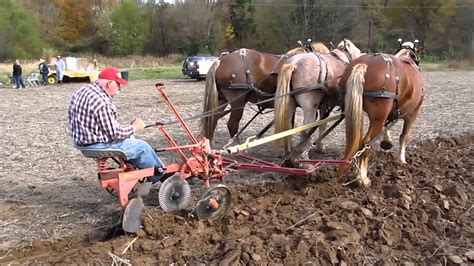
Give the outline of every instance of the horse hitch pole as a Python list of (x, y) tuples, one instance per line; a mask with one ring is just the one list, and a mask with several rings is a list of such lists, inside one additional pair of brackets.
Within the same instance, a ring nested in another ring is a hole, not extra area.
[(339, 119), (344, 116), (342, 114), (338, 114), (324, 119), (315, 121), (311, 123), (295, 128), (278, 133), (273, 135), (258, 139), (254, 136), (250, 137), (246, 139), (245, 143), (229, 147), (223, 150), (220, 150), (219, 153), (224, 154), (231, 154), (239, 152), (254, 147), (270, 142), (286, 137), (293, 135), (305, 130)]

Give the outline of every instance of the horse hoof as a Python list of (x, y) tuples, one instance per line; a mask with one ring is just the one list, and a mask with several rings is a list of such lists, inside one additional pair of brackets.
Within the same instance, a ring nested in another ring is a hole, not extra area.
[(359, 179), (358, 182), (361, 187), (365, 188), (369, 188), (371, 185), (371, 180), (368, 178), (361, 178), (363, 179)]
[(383, 140), (382, 142), (381, 140), (380, 147), (385, 150), (389, 150), (393, 147), (393, 143), (388, 141)]
[(296, 165), (294, 161), (290, 159), (285, 159), (282, 163), (281, 165), (285, 167), (296, 167)]

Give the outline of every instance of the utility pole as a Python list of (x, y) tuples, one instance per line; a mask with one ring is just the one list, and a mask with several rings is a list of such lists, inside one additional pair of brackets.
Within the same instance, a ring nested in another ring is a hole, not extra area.
[(370, 19), (368, 23), (368, 35), (367, 46), (367, 50), (368, 54), (370, 52), (371, 42), (371, 27), (372, 23)]

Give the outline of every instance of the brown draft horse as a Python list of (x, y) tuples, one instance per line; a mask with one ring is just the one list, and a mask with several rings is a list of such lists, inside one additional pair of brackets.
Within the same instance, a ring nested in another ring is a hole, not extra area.
[[(290, 129), (294, 123), (293, 119), (295, 111), (298, 106), (303, 110), (303, 124), (307, 124), (315, 121), (318, 117), (318, 110), (319, 108), (320, 118), (325, 118), (339, 101), (340, 96), (337, 87), (338, 81), (344, 70), (351, 61), (360, 56), (361, 52), (350, 40), (345, 39), (339, 43), (337, 47), (329, 53), (312, 53), (298, 54), (293, 56), (287, 60), (278, 77), (278, 81), (277, 90), (275, 98), (275, 130), (277, 133)], [(300, 142), (292, 150), (290, 137), (284, 139), (279, 142), (285, 146), (285, 155), (291, 164), (294, 161), (295, 157), (305, 150), (310, 146), (311, 133), (315, 131), (311, 129), (301, 133)], [(325, 126), (319, 126), (320, 134), (325, 130)]]
[[(405, 149), (409, 139), (411, 128), (419, 113), (424, 97), (424, 86), (422, 74), (419, 65), (414, 43), (407, 42), (402, 45), (396, 55), (378, 54), (366, 54), (355, 60), (351, 64), (346, 70), (339, 84), (341, 88), (345, 88), (345, 102), (346, 146), (344, 159), (351, 160), (357, 151), (362, 151), (356, 165), (359, 170), (357, 180), (364, 187), (370, 186), (371, 182), (367, 175), (368, 171), (368, 162), (370, 150), (370, 144), (375, 141), (385, 128), (387, 132), (381, 144), (382, 148), (391, 148), (391, 142), (388, 131), (393, 122), (399, 119), (405, 120), (400, 138), (400, 149), (399, 158), (402, 163), (406, 163), (405, 158)], [(367, 113), (370, 123), (369, 128), (364, 138), (362, 138), (363, 130), (363, 111)], [(339, 168), (339, 175), (347, 170), (348, 166)]]
[[(247, 102), (258, 103), (264, 101), (264, 103), (258, 104), (260, 111), (269, 108), (273, 108), (273, 100), (268, 100), (273, 97), (276, 89), (277, 74), (285, 60), (295, 54), (304, 53), (308, 50), (304, 47), (298, 47), (282, 55), (276, 55), (264, 53), (249, 49), (242, 48), (226, 55), (220, 57), (212, 66), (206, 76), (206, 81), (203, 112), (206, 115), (201, 121), (202, 134), (212, 142), (218, 119), (226, 115), (230, 112), (230, 116), (227, 123), (228, 129), (231, 139), (237, 134), (239, 127), (239, 123), (243, 115), (244, 109)], [(324, 52), (329, 50), (323, 43), (312, 43), (312, 50)], [(224, 110), (230, 104), (230, 110)]]

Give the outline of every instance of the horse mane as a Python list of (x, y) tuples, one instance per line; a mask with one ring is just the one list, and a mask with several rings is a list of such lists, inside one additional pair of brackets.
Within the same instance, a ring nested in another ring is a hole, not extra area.
[(420, 70), (419, 63), (419, 58), (415, 50), (410, 48), (401, 48), (394, 56), (401, 59), (401, 60), (406, 62), (413, 66), (415, 68), (419, 70)]
[(286, 52), (285, 55), (290, 56), (292, 56), (296, 54), (303, 53), (305, 52), (305, 48), (303, 47), (297, 47), (293, 49)]
[(312, 48), (315, 52), (324, 53), (329, 53), (330, 51), (328, 47), (322, 43), (320, 42), (316, 42), (311, 44)]
[(357, 48), (353, 42), (347, 39), (342, 40), (337, 46), (337, 49), (345, 50), (352, 56), (352, 60), (360, 56), (361, 54), (361, 53), (360, 49)]

